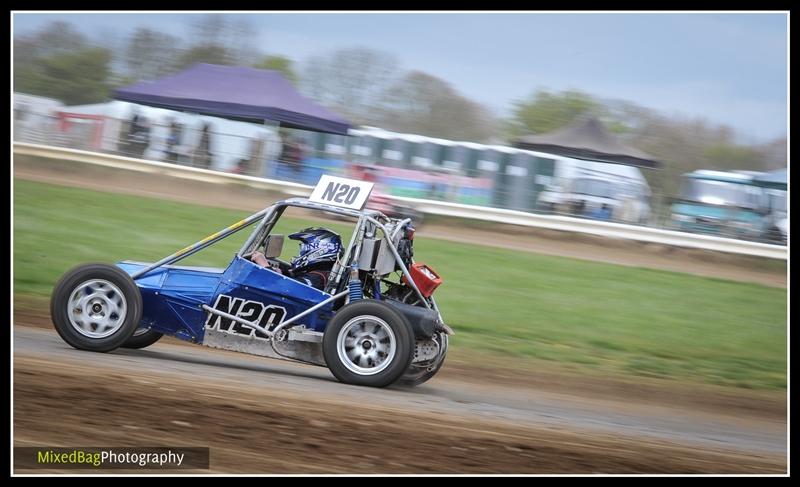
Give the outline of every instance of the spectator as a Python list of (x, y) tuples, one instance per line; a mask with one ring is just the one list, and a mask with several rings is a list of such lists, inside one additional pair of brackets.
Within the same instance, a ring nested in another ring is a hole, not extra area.
[(589, 216), (594, 219), (601, 220), (611, 220), (612, 214), (612, 210), (609, 205), (604, 203), (601, 208), (599, 208), (591, 212)]
[(207, 169), (211, 168), (213, 161), (213, 154), (211, 151), (211, 132), (210, 134), (211, 126), (207, 121), (202, 128), (199, 142), (193, 154), (193, 166)]
[(350, 176), (354, 179), (377, 184), (379, 183), (379, 178), (380, 174), (377, 167), (364, 164), (352, 164), (350, 167)]
[(447, 190), (447, 184), (448, 176), (446, 176), (447, 172), (444, 168), (436, 168), (429, 172), (429, 176), (428, 197), (432, 199), (438, 199), (442, 200), (446, 198)]
[(245, 175), (249, 174), (250, 170), (250, 164), (251, 160), (246, 158), (241, 158), (237, 163), (235, 167), (230, 170), (231, 173)]
[(265, 141), (258, 136), (256, 136), (250, 139), (248, 155), (238, 160), (236, 166), (229, 171), (236, 174), (254, 175), (258, 176), (261, 172)]
[(130, 122), (128, 136), (126, 152), (130, 157), (143, 158), (146, 150), (150, 142), (150, 129), (148, 120), (135, 112)]
[(127, 131), (124, 135), (122, 147), (122, 151), (123, 155), (131, 155), (133, 152), (133, 145), (134, 147), (133, 137), (138, 129), (139, 125), (139, 117), (138, 112), (134, 111), (132, 117), (127, 123)]
[(586, 202), (583, 200), (576, 200), (571, 203), (570, 208), (570, 213), (577, 216), (583, 216), (585, 212), (586, 208)]
[(300, 180), (300, 176), (302, 171), (302, 161), (303, 157), (301, 145), (290, 135), (286, 134), (283, 138), (283, 142), (282, 151), (279, 160), (289, 171), (289, 176), (291, 180), (296, 181)]
[(172, 119), (169, 128), (169, 134), (166, 141), (166, 162), (179, 163), (180, 147), (183, 127), (176, 120)]

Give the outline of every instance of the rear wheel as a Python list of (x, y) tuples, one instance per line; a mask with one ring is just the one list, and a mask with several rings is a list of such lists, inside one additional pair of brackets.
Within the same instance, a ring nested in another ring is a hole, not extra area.
[(85, 264), (68, 271), (56, 285), (51, 296), (51, 318), (57, 332), (69, 344), (78, 349), (102, 352), (111, 351), (123, 345), (137, 329), (142, 313), (142, 299), (138, 288), (132, 278), (120, 268), (105, 264)]
[(413, 357), (414, 349), (414, 337), (410, 326), (404, 316), (386, 304), (370, 300), (360, 300), (342, 307), (327, 326), (323, 338), (323, 354), (328, 367), (336, 378), (348, 384), (382, 387), (392, 384), (400, 378), (408, 367)]

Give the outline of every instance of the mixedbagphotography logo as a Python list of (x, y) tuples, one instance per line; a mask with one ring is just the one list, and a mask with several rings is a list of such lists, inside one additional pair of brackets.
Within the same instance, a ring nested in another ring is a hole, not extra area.
[(209, 448), (205, 447), (14, 447), (14, 469), (143, 469), (209, 469)]

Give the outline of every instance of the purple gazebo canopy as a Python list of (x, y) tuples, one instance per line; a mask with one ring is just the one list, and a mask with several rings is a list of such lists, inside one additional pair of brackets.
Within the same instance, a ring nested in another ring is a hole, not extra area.
[(254, 68), (205, 64), (197, 64), (181, 72), (153, 81), (144, 81), (116, 90), (113, 98), (138, 104), (250, 122), (276, 121), (285, 127), (346, 135), (349, 127), (348, 121), (301, 95), (279, 72)]

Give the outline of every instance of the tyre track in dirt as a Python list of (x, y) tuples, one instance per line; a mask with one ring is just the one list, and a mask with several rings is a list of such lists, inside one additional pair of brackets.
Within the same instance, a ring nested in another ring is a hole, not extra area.
[(116, 446), (153, 444), (211, 446), (213, 471), (261, 472), (396, 473), (593, 473), (701, 473), (785, 473), (786, 418), (716, 414), (683, 408), (574, 397), (515, 387), (473, 383), (438, 378), (416, 389), (374, 389), (338, 384), (326, 369), (162, 341), (145, 350), (120, 350), (106, 354), (77, 351), (64, 344), (53, 331), (17, 325), (14, 329), (15, 445), (74, 445), (78, 442)]

